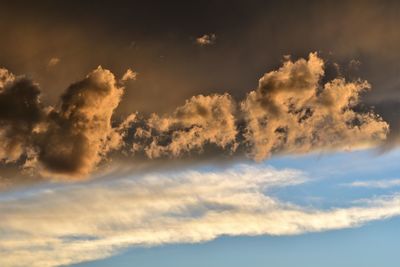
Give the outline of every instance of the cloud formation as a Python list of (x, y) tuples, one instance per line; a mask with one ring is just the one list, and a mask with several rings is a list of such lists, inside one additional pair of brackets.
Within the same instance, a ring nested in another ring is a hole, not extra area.
[(196, 44), (197, 44), (201, 46), (205, 46), (214, 44), (216, 40), (216, 35), (214, 34), (204, 34), (203, 36), (196, 38)]
[(376, 188), (384, 189), (389, 188), (396, 187), (400, 186), (400, 179), (393, 179), (387, 180), (389, 179), (383, 179), (381, 180), (376, 180), (360, 181), (356, 181), (351, 183), (345, 184), (346, 186), (353, 187)]
[(111, 125), (111, 117), (121, 98), (124, 89), (117, 87), (114, 75), (109, 71), (99, 67), (88, 75), (81, 81), (71, 85), (61, 97), (61, 104), (59, 108), (53, 109), (47, 114), (47, 119), (43, 128), (37, 135), (37, 144), (39, 148), (37, 155), (37, 159), (44, 168), (40, 171), (48, 175), (64, 175), (81, 177), (89, 174), (106, 153), (111, 150), (118, 147), (120, 141), (118, 136)]
[(52, 57), (48, 62), (47, 66), (49, 67), (53, 67), (59, 64), (60, 60), (60, 58), (56, 57)]
[(124, 89), (117, 87), (114, 75), (109, 71), (98, 67), (83, 80), (71, 85), (62, 96), (60, 106), (56, 107), (43, 107), (40, 101), (40, 90), (37, 84), (24, 77), (15, 77), (4, 69), (1, 70), (0, 105), (1, 141), (0, 158), (4, 163), (24, 161), (25, 169), (33, 169), (45, 176), (58, 176), (81, 177), (89, 174), (95, 166), (108, 151), (118, 147), (120, 140), (111, 125), (111, 117), (121, 98)]
[(278, 70), (267, 73), (260, 79), (258, 88), (254, 91), (250, 92), (245, 100), (241, 104), (247, 124), (245, 137), (252, 147), (251, 153), (253, 157), (260, 160), (270, 156), (273, 152), (296, 153), (303, 153), (315, 150), (349, 149), (380, 142), (385, 139), (388, 132), (388, 124), (372, 112), (357, 112), (353, 109), (359, 102), (360, 93), (370, 88), (369, 84), (365, 81), (346, 82), (343, 78), (337, 78), (324, 84), (320, 84), (324, 71), (324, 61), (315, 53), (311, 53), (308, 60), (302, 59), (295, 62), (288, 61)]
[(361, 93), (371, 88), (366, 81), (347, 82), (340, 77), (322, 84), (324, 61), (315, 53), (311, 53), (308, 60), (302, 59), (294, 62), (287, 60), (279, 70), (266, 73), (260, 80), (258, 88), (250, 92), (244, 100), (239, 103), (240, 109), (229, 95), (196, 96), (187, 101), (185, 105), (176, 109), (173, 114), (160, 117), (154, 113), (149, 119), (134, 123), (125, 123), (132, 131), (129, 140), (133, 141), (133, 151), (144, 151), (150, 159), (162, 156), (180, 156), (184, 153), (196, 150), (201, 151), (206, 144), (213, 144), (223, 149), (228, 147), (231, 152), (241, 146), (253, 159), (260, 160), (270, 157), (273, 153), (303, 153), (326, 150), (348, 150), (374, 146), (379, 144), (385, 139), (390, 126), (372, 111), (356, 111)]
[(16, 77), (4, 69), (0, 70), (0, 113), (1, 133), (0, 159), (6, 163), (14, 163), (43, 176), (54, 177), (83, 178), (91, 174), (100, 163), (107, 160), (109, 152), (114, 150), (131, 158), (140, 153), (150, 159), (159, 158), (180, 157), (202, 152), (210, 147), (230, 153), (240, 151), (257, 160), (265, 159), (276, 153), (306, 153), (311, 151), (353, 149), (374, 146), (385, 140), (389, 128), (388, 124), (372, 111), (359, 109), (360, 94), (371, 87), (367, 82), (358, 80), (349, 82), (340, 77), (324, 83), (324, 61), (315, 53), (311, 53), (308, 59), (286, 60), (280, 69), (266, 73), (260, 80), (258, 88), (248, 94), (244, 100), (237, 102), (228, 94), (197, 95), (192, 97), (170, 114), (146, 114), (133, 113), (120, 123), (112, 116), (122, 98), (125, 82), (136, 78), (136, 73), (129, 69), (119, 81), (109, 70), (99, 67), (91, 72), (83, 79), (69, 86), (61, 98), (60, 105), (53, 107), (44, 107), (40, 101), (40, 90), (37, 84), (24, 77)]
[(206, 144), (213, 144), (223, 149), (229, 147), (234, 151), (236, 147), (236, 137), (237, 133), (235, 117), (235, 103), (227, 93), (223, 95), (215, 95), (205, 96), (201, 95), (195, 96), (188, 100), (183, 106), (179, 107), (170, 115), (160, 116), (156, 114), (152, 114), (148, 120), (143, 121), (136, 126), (130, 118), (124, 123), (128, 128), (133, 130), (132, 135), (127, 138), (128, 142), (132, 142), (132, 151), (144, 151), (149, 158), (157, 158), (163, 156), (176, 157), (181, 155), (186, 152), (195, 151), (202, 151)]
[(16, 77), (5, 69), (0, 69), (0, 160), (6, 163), (17, 161), (22, 155), (27, 154), (31, 148), (30, 144), (34, 141), (32, 134), (37, 124), (42, 120), (43, 112), (40, 102), (40, 90), (38, 86), (30, 80), (23, 77)]
[(44, 188), (25, 193), (22, 198), (11, 193), (2, 195), (0, 199), (0, 233), (0, 266), (55, 266), (102, 258), (109, 256), (128, 246), (150, 246), (180, 242), (188, 243), (209, 241), (222, 235), (290, 235), (359, 226), (367, 222), (400, 215), (400, 197), (396, 195), (367, 201), (362, 205), (322, 210), (303, 207), (284, 202), (268, 195), (268, 190), (278, 187), (293, 186), (306, 182), (308, 178), (300, 171), (287, 169), (279, 170), (263, 166), (240, 165), (227, 170), (203, 172), (193, 171), (182, 171), (178, 173), (157, 173), (105, 182), (71, 184), (53, 188)]

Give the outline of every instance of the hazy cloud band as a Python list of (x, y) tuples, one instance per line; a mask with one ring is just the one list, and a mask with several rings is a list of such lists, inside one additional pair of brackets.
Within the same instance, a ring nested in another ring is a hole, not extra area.
[(11, 193), (3, 194), (0, 199), (0, 213), (3, 217), (0, 221), (0, 266), (56, 266), (107, 257), (128, 246), (150, 246), (181, 242), (204, 242), (222, 235), (289, 235), (359, 226), (367, 222), (400, 215), (400, 197), (396, 195), (368, 200), (361, 205), (323, 210), (303, 207), (282, 201), (268, 195), (268, 190), (273, 188), (298, 185), (307, 181), (305, 174), (299, 171), (290, 169), (278, 170), (260, 165), (255, 166), (241, 165), (228, 170), (203, 172), (193, 171), (183, 171), (176, 173), (156, 173), (104, 182), (70, 184), (57, 187), (32, 190), (24, 193), (22, 197)]
[(371, 110), (360, 111), (358, 107), (361, 93), (371, 88), (365, 80), (347, 81), (340, 77), (322, 83), (324, 75), (324, 61), (315, 53), (311, 53), (308, 59), (293, 61), (286, 59), (282, 67), (277, 70), (266, 73), (259, 81), (258, 88), (250, 92), (242, 101), (236, 102), (229, 94), (199, 95), (192, 97), (170, 114), (145, 116), (135, 112), (119, 123), (112, 116), (122, 98), (125, 81), (136, 79), (136, 73), (129, 69), (118, 82), (111, 72), (99, 67), (87, 75), (84, 79), (73, 84), (63, 93), (59, 106), (45, 108), (40, 101), (40, 90), (37, 84), (23, 77), (16, 77), (3, 68), (0, 72), (0, 123), (2, 127), (0, 131), (0, 159), (5, 163), (15, 163), (26, 170), (47, 177), (81, 178), (89, 175), (113, 150), (129, 157), (141, 154), (149, 158), (176, 157), (201, 152), (210, 145), (232, 153), (240, 151), (257, 160), (265, 159), (276, 153), (306, 153), (311, 151), (352, 149), (374, 146), (385, 140), (390, 126)]

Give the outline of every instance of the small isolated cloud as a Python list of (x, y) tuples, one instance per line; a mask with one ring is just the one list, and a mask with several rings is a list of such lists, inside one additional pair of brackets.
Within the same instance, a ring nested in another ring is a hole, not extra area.
[(400, 179), (392, 179), (388, 180), (380, 180), (360, 181), (356, 181), (351, 183), (345, 184), (345, 186), (354, 187), (376, 188), (385, 189), (395, 187), (396, 187), (400, 186)]
[(134, 71), (132, 71), (129, 67), (123, 75), (121, 79), (121, 82), (125, 82), (129, 80), (136, 80), (138, 73)]
[(197, 44), (201, 46), (211, 45), (215, 43), (216, 39), (216, 35), (214, 34), (204, 34), (203, 36), (196, 38), (196, 44)]
[(47, 65), (49, 67), (53, 67), (59, 64), (60, 60), (60, 58), (56, 57), (54, 57), (50, 59)]

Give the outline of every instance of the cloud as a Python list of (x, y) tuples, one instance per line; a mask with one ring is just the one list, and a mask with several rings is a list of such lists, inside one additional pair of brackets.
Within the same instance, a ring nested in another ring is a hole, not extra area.
[(15, 77), (4, 69), (0, 71), (2, 86), (0, 90), (0, 122), (1, 126), (0, 135), (0, 159), (5, 162), (23, 162), (25, 168), (38, 171), (44, 176), (58, 177), (56, 176), (81, 177), (89, 174), (106, 153), (110, 150), (119, 146), (120, 139), (111, 126), (111, 117), (121, 98), (124, 89), (117, 86), (114, 75), (109, 71), (98, 67), (84, 79), (71, 85), (62, 96), (60, 107), (43, 107), (40, 101), (40, 90), (37, 84), (24, 77)]
[(149, 158), (155, 158), (163, 156), (178, 157), (191, 151), (202, 151), (207, 144), (213, 144), (222, 149), (228, 148), (232, 153), (239, 147), (256, 160), (261, 160), (277, 153), (289, 154), (316, 151), (349, 150), (375, 146), (384, 142), (390, 126), (372, 111), (356, 111), (361, 93), (369, 89), (370, 85), (365, 81), (348, 82), (341, 78), (337, 78), (322, 84), (324, 61), (315, 53), (311, 53), (308, 60), (302, 59), (294, 62), (287, 60), (279, 70), (266, 73), (260, 80), (258, 88), (250, 92), (237, 109), (235, 101), (228, 95), (195, 96), (186, 102), (184, 106), (177, 108), (172, 115), (160, 116), (154, 114), (148, 119), (139, 119), (131, 124), (125, 123), (130, 130), (127, 141), (134, 151), (144, 151)]
[(209, 241), (222, 235), (290, 235), (360, 226), (367, 222), (400, 215), (400, 199), (398, 195), (367, 201), (362, 205), (322, 210), (307, 208), (284, 202), (268, 195), (268, 191), (277, 187), (294, 186), (305, 182), (309, 179), (300, 171), (287, 169), (279, 170), (263, 166), (240, 165), (229, 169), (205, 172), (189, 171), (156, 173), (104, 182), (74, 184), (38, 189), (23, 193), (22, 197), (12, 193), (3, 194), (0, 199), (0, 212), (2, 216), (0, 223), (0, 264), (6, 266), (52, 266), (75, 263), (109, 256), (128, 246), (150, 246), (181, 242), (188, 243)]
[(127, 69), (127, 70), (123, 75), (121, 79), (122, 82), (125, 82), (129, 80), (136, 80), (138, 73), (131, 70), (132, 69)]
[(49, 67), (53, 67), (59, 64), (60, 60), (60, 58), (54, 57), (52, 57), (49, 61), (47, 65)]
[(288, 59), (279, 70), (266, 73), (259, 81), (258, 89), (251, 91), (241, 105), (247, 124), (245, 138), (252, 147), (251, 155), (258, 160), (268, 157), (274, 152), (295, 153), (304, 153), (314, 150), (321, 150), (350, 149), (377, 144), (386, 138), (389, 126), (379, 116), (372, 112), (358, 112), (354, 109), (359, 103), (360, 94), (371, 87), (366, 81), (347, 82), (342, 78), (336, 78), (324, 84), (320, 83), (324, 73), (324, 61), (315, 53), (311, 53), (308, 60), (303, 59), (293, 62)]
[(216, 35), (214, 34), (204, 34), (203, 36), (196, 38), (196, 44), (197, 44), (201, 46), (205, 46), (214, 44), (216, 40)]
[(113, 151), (122, 157), (134, 157), (139, 154), (150, 159), (161, 158), (181, 157), (200, 153), (208, 149), (214, 153), (244, 153), (257, 160), (261, 160), (276, 154), (306, 153), (313, 151), (324, 151), (358, 149), (379, 145), (385, 140), (389, 126), (375, 112), (360, 108), (360, 94), (371, 87), (367, 82), (358, 80), (349, 82), (340, 77), (323, 83), (324, 73), (324, 61), (315, 53), (311, 53), (308, 58), (291, 61), (288, 57), (280, 69), (266, 73), (260, 80), (257, 89), (248, 93), (244, 100), (237, 102), (229, 93), (193, 96), (171, 113), (145, 115), (134, 112), (125, 119), (115, 119), (113, 114), (120, 102), (124, 91), (123, 85), (125, 81), (136, 78), (136, 73), (129, 69), (118, 81), (112, 72), (99, 67), (91, 72), (83, 79), (70, 85), (61, 97), (59, 105), (45, 107), (40, 101), (41, 91), (37, 84), (25, 77), (16, 77), (5, 69), (0, 69), (0, 123), (2, 127), (0, 131), (0, 160), (22, 167), (26, 171), (46, 177), (75, 179), (90, 176), (99, 165), (113, 158), (108, 155)]
[(183, 106), (179, 107), (170, 115), (160, 116), (154, 114), (146, 121), (141, 123), (144, 126), (136, 126), (131, 123), (124, 123), (130, 128), (135, 128), (132, 132), (133, 136), (128, 138), (132, 144), (133, 150), (143, 150), (149, 158), (157, 158), (163, 156), (177, 157), (186, 152), (195, 151), (202, 151), (206, 144), (213, 144), (223, 149), (229, 147), (234, 151), (236, 147), (236, 137), (237, 133), (235, 117), (235, 104), (232, 99), (227, 93), (223, 95), (217, 95), (205, 96), (201, 95), (195, 96), (188, 100)]
[(400, 179), (393, 179), (389, 180), (381, 179), (383, 180), (379, 180), (359, 181), (355, 181), (351, 183), (345, 184), (344, 183), (345, 186), (354, 187), (376, 188), (385, 189), (395, 187), (396, 187), (400, 186)]
[(30, 150), (30, 144), (32, 141), (32, 133), (36, 125), (41, 121), (43, 114), (40, 99), (40, 90), (37, 84), (26, 78), (22, 77), (16, 77), (4, 69), (0, 69), (0, 155), (0, 160), (6, 163), (16, 161)]
[(54, 175), (64, 175), (81, 177), (89, 174), (107, 152), (114, 148), (118, 148), (120, 140), (111, 125), (111, 118), (114, 111), (118, 105), (124, 90), (118, 87), (114, 76), (110, 71), (106, 70), (99, 66), (97, 69), (88, 74), (86, 78), (81, 81), (71, 85), (61, 97), (61, 106), (56, 109), (52, 109), (48, 114), (46, 124), (38, 134), (36, 143), (38, 147), (37, 159), (42, 173), (47, 176)]

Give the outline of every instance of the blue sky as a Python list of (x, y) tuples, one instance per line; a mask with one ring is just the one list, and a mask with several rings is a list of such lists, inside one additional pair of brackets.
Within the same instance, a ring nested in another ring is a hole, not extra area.
[[(311, 267), (316, 266), (360, 266), (367, 267), (384, 266), (389, 267), (398, 265), (397, 249), (400, 245), (399, 236), (400, 218), (395, 217), (386, 219), (371, 221), (359, 226), (334, 230), (278, 236), (263, 235), (255, 236), (220, 236), (214, 240), (191, 244), (184, 243), (133, 247), (123, 249), (115, 255), (104, 259), (77, 264), (73, 266), (178, 266), (274, 266), (278, 267), (301, 266)], [(262, 163), (277, 169), (283, 169), (288, 168), (300, 170), (307, 176), (307, 182), (291, 186), (278, 187), (267, 189), (265, 193), (278, 199), (305, 207), (322, 210), (328, 210), (339, 207), (350, 207), (366, 199), (370, 200), (387, 196), (396, 195), (400, 190), (400, 186), (390, 186), (386, 188), (374, 188), (374, 184), (359, 187), (350, 185), (356, 181), (389, 181), (398, 179), (399, 168), (400, 150), (394, 150), (381, 154), (374, 150), (346, 152), (322, 155), (318, 154), (302, 156), (278, 157)], [(236, 168), (234, 166), (224, 168)]]

